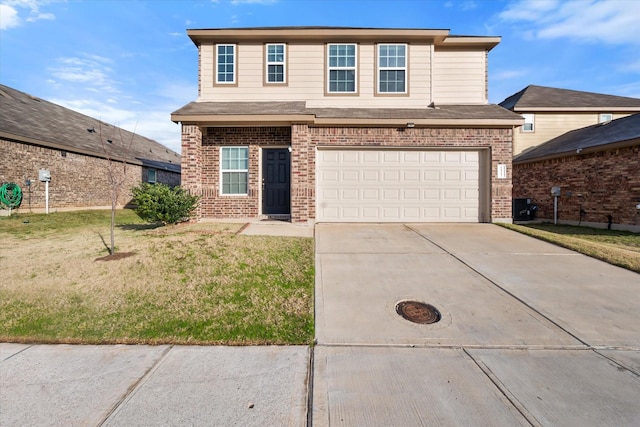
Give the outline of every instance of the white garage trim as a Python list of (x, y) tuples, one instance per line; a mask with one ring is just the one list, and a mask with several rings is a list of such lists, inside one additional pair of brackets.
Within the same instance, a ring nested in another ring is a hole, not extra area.
[(482, 173), (486, 150), (380, 149), (317, 147), (316, 156), (317, 222), (480, 222), (485, 220), (483, 198), (485, 194)]

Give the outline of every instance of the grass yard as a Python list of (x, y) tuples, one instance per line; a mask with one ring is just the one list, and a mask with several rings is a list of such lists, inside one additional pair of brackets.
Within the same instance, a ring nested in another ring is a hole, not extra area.
[(24, 215), (0, 218), (0, 260), (2, 275), (0, 286), (0, 341), (53, 343), (206, 344), (248, 345), (259, 344), (310, 344), (313, 339), (313, 300), (314, 274), (313, 238), (246, 236), (236, 234), (244, 224), (206, 223), (161, 227), (145, 224), (129, 209), (116, 212), (116, 245), (118, 253), (133, 253), (128, 257), (106, 261), (97, 260), (108, 254), (110, 211), (95, 211)]
[(511, 224), (500, 224), (506, 227), (517, 231), (558, 245), (579, 252), (618, 266), (640, 273), (640, 234), (631, 232), (562, 225), (556, 225), (544, 223), (538, 224), (519, 225)]

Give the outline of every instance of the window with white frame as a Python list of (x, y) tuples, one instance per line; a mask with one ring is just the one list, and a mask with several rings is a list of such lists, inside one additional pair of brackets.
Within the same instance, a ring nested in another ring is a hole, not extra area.
[(598, 123), (604, 123), (613, 120), (613, 114), (609, 113), (601, 113), (600, 115), (599, 113), (599, 118)]
[(226, 195), (248, 195), (248, 147), (221, 147), (221, 194)]
[(356, 93), (357, 81), (357, 49), (356, 44), (327, 44), (328, 77), (327, 88), (327, 93)]
[(534, 132), (535, 127), (534, 124), (534, 114), (522, 114), (522, 116), (525, 120), (525, 122), (521, 129), (522, 132)]
[(147, 174), (147, 182), (150, 183), (156, 183), (156, 170), (154, 169), (148, 169)]
[(403, 44), (380, 44), (378, 47), (378, 93), (406, 93), (407, 49), (407, 45)]
[(232, 44), (216, 45), (216, 84), (236, 84), (236, 46)]
[(286, 44), (266, 44), (266, 79), (267, 83), (286, 83)]

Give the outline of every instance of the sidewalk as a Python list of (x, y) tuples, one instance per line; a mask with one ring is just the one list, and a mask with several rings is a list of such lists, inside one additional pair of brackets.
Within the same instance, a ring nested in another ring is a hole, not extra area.
[(93, 346), (55, 345), (28, 345), (0, 343), (0, 426), (67, 426), (306, 426), (309, 348), (305, 346), (271, 347), (128, 346), (118, 345)]

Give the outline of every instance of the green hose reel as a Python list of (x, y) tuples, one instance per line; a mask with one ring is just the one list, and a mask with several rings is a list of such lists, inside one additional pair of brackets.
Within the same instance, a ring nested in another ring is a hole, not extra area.
[(20, 204), (22, 199), (22, 192), (20, 188), (17, 184), (13, 183), (4, 183), (0, 188), (0, 205), (4, 205), (9, 209), (17, 208)]

